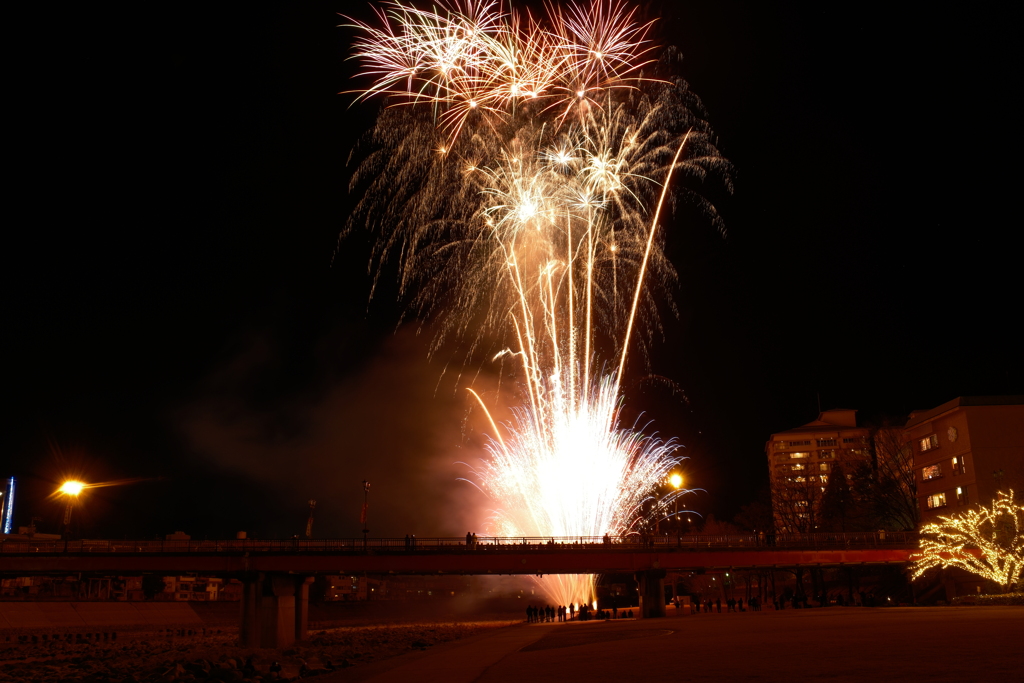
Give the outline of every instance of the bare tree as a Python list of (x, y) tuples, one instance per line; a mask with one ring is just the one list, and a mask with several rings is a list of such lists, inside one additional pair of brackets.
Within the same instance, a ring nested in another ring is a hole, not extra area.
[(862, 503), (855, 494), (842, 463), (838, 461), (833, 467), (821, 499), (820, 514), (822, 528), (831, 531), (839, 531), (844, 532), (858, 529), (863, 524)]
[(767, 486), (759, 490), (755, 499), (746, 505), (742, 506), (740, 510), (734, 517), (734, 523), (742, 530), (753, 532), (771, 532), (773, 528), (773, 515), (771, 493)]
[(818, 530), (820, 523), (820, 504), (824, 488), (817, 475), (812, 475), (805, 471), (794, 471), (775, 467), (771, 473), (772, 506), (774, 514), (776, 531), (783, 533), (809, 533)]
[(873, 431), (874, 456), (873, 471), (859, 470), (856, 479), (865, 485), (865, 495), (879, 526), (895, 530), (914, 530), (919, 523), (920, 513), (916, 496), (916, 482), (914, 474), (912, 450), (904, 440), (902, 428), (891, 424), (885, 423)]
[(735, 525), (727, 521), (718, 521), (713, 514), (708, 514), (700, 532), (701, 534), (720, 535), (730, 535), (739, 533), (739, 528)]

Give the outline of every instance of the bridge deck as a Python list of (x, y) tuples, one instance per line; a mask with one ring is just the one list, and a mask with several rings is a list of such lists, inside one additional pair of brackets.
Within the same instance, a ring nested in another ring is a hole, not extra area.
[(8, 575), (74, 572), (201, 572), (230, 574), (250, 572), (420, 574), (540, 574), (618, 573), (660, 569), (676, 571), (906, 562), (918, 545), (915, 533), (865, 534), (748, 535), (635, 538), (481, 538), (467, 545), (466, 539), (448, 538), (414, 539), (410, 538), (287, 540), (123, 541), (104, 540), (67, 542), (8, 540), (0, 544), (0, 573)]

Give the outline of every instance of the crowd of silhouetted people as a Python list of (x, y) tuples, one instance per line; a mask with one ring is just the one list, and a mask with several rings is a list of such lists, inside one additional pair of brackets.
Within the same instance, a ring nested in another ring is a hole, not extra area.
[[(620, 610), (615, 605), (610, 609), (598, 610), (585, 603), (575, 604), (571, 603), (567, 606), (531, 605), (526, 607), (527, 623), (533, 623), (600, 620), (626, 618), (634, 618), (633, 609)], [(794, 609), (804, 609), (814, 607), (825, 607), (833, 604), (837, 606), (877, 606), (878, 602), (873, 594), (860, 592), (853, 601), (847, 601), (841, 593), (834, 596), (824, 593), (814, 596), (812, 601), (806, 594), (791, 594), (787, 591), (785, 595), (772, 599), (769, 603), (769, 607), (775, 610)], [(747, 599), (739, 598), (729, 598), (724, 601), (725, 612), (760, 612), (763, 608), (761, 600), (755, 596)], [(723, 602), (722, 598), (710, 599), (703, 599), (695, 595), (690, 605), (690, 613), (723, 613)], [(672, 601), (676, 609), (685, 609), (685, 604), (676, 596)]]
[[(772, 598), (769, 606), (775, 610), (796, 609), (805, 609), (813, 607), (824, 607), (832, 605), (841, 606), (857, 606), (874, 607), (880, 604), (873, 593), (866, 593), (862, 591), (852, 600), (847, 600), (841, 592), (833, 596), (823, 592), (810, 598), (805, 594), (792, 594), (788, 593), (781, 596)], [(725, 601), (726, 612), (733, 612), (762, 611), (761, 599), (752, 596), (745, 603), (743, 598), (730, 598)], [(698, 597), (691, 604), (691, 613), (722, 613), (723, 601), (719, 598), (713, 599), (702, 599)], [(681, 608), (679, 599), (675, 597), (674, 602), (677, 609)]]
[(526, 607), (527, 623), (563, 622), (574, 620), (583, 621), (622, 618), (635, 618), (632, 610), (623, 610), (620, 616), (620, 612), (616, 606), (611, 610), (596, 610), (584, 603), (577, 605), (571, 603), (567, 606), (554, 606), (548, 605), (540, 606), (530, 605)]
[[(761, 611), (762, 607), (759, 599), (755, 597), (750, 597), (745, 604), (743, 598), (736, 599), (730, 598), (726, 600), (726, 612), (733, 612)], [(696, 613), (702, 612), (707, 613), (713, 612), (722, 613), (722, 600), (719, 598), (713, 601), (710, 599), (695, 601), (692, 606), (691, 612)], [(677, 597), (675, 602), (677, 609), (680, 607)]]

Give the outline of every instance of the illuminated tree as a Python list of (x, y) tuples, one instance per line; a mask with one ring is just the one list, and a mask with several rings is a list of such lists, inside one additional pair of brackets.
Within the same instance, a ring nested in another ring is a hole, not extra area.
[(957, 567), (997, 583), (1006, 590), (1019, 581), (1024, 567), (1024, 506), (1014, 503), (1014, 492), (999, 492), (991, 507), (978, 507), (958, 516), (942, 517), (921, 529), (920, 551), (913, 568), (913, 578), (918, 578), (932, 567)]

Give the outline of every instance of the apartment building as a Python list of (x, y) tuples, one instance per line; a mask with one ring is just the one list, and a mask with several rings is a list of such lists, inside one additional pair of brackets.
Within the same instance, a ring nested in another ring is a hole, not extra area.
[(904, 431), (905, 440), (913, 454), (915, 476), (922, 523), (926, 523), (975, 503), (990, 504), (997, 492), (1012, 489), (1020, 496), (1024, 494), (1024, 396), (996, 396), (992, 397), (959, 397), (932, 409), (912, 412)]
[(839, 463), (846, 477), (851, 478), (856, 467), (871, 458), (871, 437), (869, 428), (857, 426), (856, 410), (846, 409), (822, 411), (817, 419), (802, 426), (772, 435), (765, 448), (769, 464), (776, 532), (812, 532), (818, 528), (821, 499), (829, 480)]

